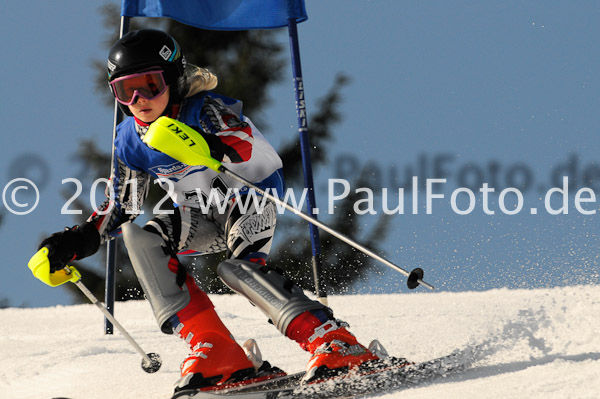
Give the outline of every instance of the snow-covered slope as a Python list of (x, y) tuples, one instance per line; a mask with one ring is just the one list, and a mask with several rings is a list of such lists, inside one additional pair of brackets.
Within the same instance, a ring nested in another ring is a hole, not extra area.
[[(387, 295), (333, 296), (328, 299), (337, 316), (349, 322), (354, 333), (364, 344), (377, 337), (391, 354), (421, 361), (446, 354), (458, 349), (480, 348), (473, 368), (463, 373), (418, 387), (381, 396), (385, 398), (561, 398), (600, 398), (600, 286), (577, 286), (539, 290), (496, 290), (484, 292), (444, 293), (419, 293)], [(175, 337), (161, 334), (157, 329), (147, 302), (117, 303), (116, 317), (146, 351), (159, 353), (163, 360), (163, 367), (156, 374), (146, 374), (140, 367), (140, 357), (120, 335), (107, 336), (103, 334), (103, 315), (92, 305), (26, 309), (12, 308), (0, 310), (0, 399), (69, 397), (84, 399), (164, 399), (170, 397), (180, 363), (187, 354), (187, 347)], [(308, 354), (280, 335), (258, 310), (238, 296), (211, 296), (218, 311), (238, 341), (256, 338), (265, 358), (288, 371), (299, 371), (308, 359)]]

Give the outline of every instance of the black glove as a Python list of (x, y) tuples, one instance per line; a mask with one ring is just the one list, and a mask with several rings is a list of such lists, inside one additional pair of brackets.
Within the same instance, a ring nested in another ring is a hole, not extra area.
[(49, 251), (48, 257), (50, 262), (50, 272), (53, 273), (64, 268), (67, 263), (73, 260), (82, 259), (93, 254), (98, 250), (100, 243), (100, 236), (97, 230), (92, 223), (87, 223), (80, 226), (75, 226), (53, 234), (47, 238), (39, 245), (38, 250), (45, 246)]

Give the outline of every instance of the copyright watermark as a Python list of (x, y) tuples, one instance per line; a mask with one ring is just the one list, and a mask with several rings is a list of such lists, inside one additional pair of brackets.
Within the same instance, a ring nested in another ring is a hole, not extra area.
[[(25, 178), (15, 178), (6, 184), (2, 192), (2, 201), (7, 210), (13, 214), (18, 215), (25, 215), (34, 211), (37, 207), (39, 203), (40, 197), (39, 189), (35, 183), (29, 179)], [(24, 199), (24, 197), (30, 197), (33, 192), (35, 200), (34, 198), (33, 204), (31, 198)]]
[[(327, 200), (327, 210), (312, 209), (314, 216), (323, 213), (334, 215), (343, 205), (346, 210), (349, 200), (354, 215), (376, 215), (382, 213), (388, 215), (422, 214), (430, 215), (447, 205), (456, 215), (469, 215), (478, 209), (486, 215), (504, 214), (508, 215), (545, 213), (551, 215), (565, 215), (573, 211), (583, 215), (594, 215), (598, 213), (599, 202), (595, 190), (586, 186), (573, 191), (569, 176), (563, 176), (561, 185), (548, 189), (536, 204), (527, 204), (520, 188), (510, 187), (498, 189), (485, 182), (476, 190), (469, 187), (458, 187), (448, 195), (443, 192), (448, 179), (426, 179), (422, 184), (418, 176), (412, 176), (411, 187), (392, 189), (382, 188), (379, 193), (368, 187), (353, 188), (346, 179), (329, 179), (326, 192)], [(152, 210), (152, 215), (173, 214), (173, 209), (161, 209), (161, 205), (170, 197), (176, 204), (200, 208), (203, 213), (216, 212), (223, 214), (228, 212), (231, 201), (238, 203), (244, 213), (251, 203), (260, 215), (269, 200), (253, 189), (227, 187), (225, 180), (218, 188), (213, 187), (207, 192), (197, 190), (178, 192), (171, 180), (161, 178), (153, 181), (165, 190), (164, 196)], [(15, 178), (6, 184), (2, 191), (2, 201), (7, 210), (16, 215), (25, 215), (35, 211), (40, 201), (39, 189), (32, 180), (25, 178)], [(269, 188), (264, 191), (280, 200), (275, 203), (278, 214), (283, 214), (288, 205), (296, 210), (304, 209), (307, 201), (308, 189), (301, 190), (299, 198), (294, 190), (288, 189), (281, 193)], [(106, 214), (114, 210), (115, 202), (106, 200), (100, 207), (96, 202), (96, 191), (104, 186), (108, 198), (117, 198), (109, 179), (97, 179), (91, 187), (89, 194), (89, 203), (96, 214)], [(81, 182), (74, 178), (62, 179), (62, 184), (75, 184), (75, 191), (64, 203), (60, 210), (61, 214), (83, 214), (82, 210), (73, 207), (77, 200), (86, 196)], [(131, 199), (120, 205), (120, 212), (136, 215), (144, 214), (141, 202)], [(124, 182), (123, 190), (136, 193), (138, 182), (134, 179)], [(424, 194), (416, 188), (424, 184)]]
[[(557, 159), (550, 169), (548, 173), (536, 173), (536, 169), (524, 161), (504, 162), (492, 159), (480, 162), (464, 160), (457, 154), (447, 153), (424, 153), (416, 154), (413, 160), (408, 159), (405, 164), (385, 162), (359, 158), (355, 153), (337, 155), (333, 163), (333, 176), (351, 181), (356, 180), (358, 171), (364, 170), (364, 185), (376, 192), (380, 192), (382, 188), (395, 189), (403, 186), (407, 192), (416, 189), (425, 191), (427, 179), (446, 179), (444, 189), (450, 189), (454, 187), (467, 188), (475, 192), (486, 183), (498, 192), (506, 188), (517, 188), (523, 194), (543, 195), (549, 188), (561, 186), (563, 176), (569, 177), (569, 190), (574, 193), (578, 188), (587, 187), (600, 194), (600, 162), (593, 160), (586, 160), (574, 153), (562, 159)], [(419, 186), (412, 185), (412, 176), (418, 176)]]
[(598, 211), (598, 199), (594, 190), (588, 187), (580, 188), (576, 191), (570, 190), (571, 185), (568, 176), (562, 176), (562, 186), (549, 188), (540, 199), (541, 203), (526, 207), (523, 193), (517, 188), (509, 187), (498, 190), (484, 182), (477, 191), (467, 187), (460, 187), (453, 190), (448, 198), (443, 192), (447, 179), (426, 179), (424, 196), (417, 188), (421, 184), (417, 176), (412, 176), (412, 186), (407, 190), (400, 188), (395, 191), (382, 188), (380, 193), (376, 193), (369, 187), (359, 187), (352, 192), (349, 182), (344, 179), (329, 179), (328, 213), (333, 215), (337, 203), (353, 195), (361, 198), (354, 201), (352, 209), (355, 214), (360, 215), (368, 214), (375, 215), (382, 213), (388, 215), (422, 214), (423, 204), (427, 215), (433, 214), (435, 210), (449, 203), (451, 211), (458, 215), (468, 215), (476, 211), (478, 205), (485, 215), (493, 215), (497, 214), (512, 215), (527, 213), (534, 215), (545, 212), (550, 215), (567, 215), (573, 207), (577, 213), (584, 215), (597, 215)]

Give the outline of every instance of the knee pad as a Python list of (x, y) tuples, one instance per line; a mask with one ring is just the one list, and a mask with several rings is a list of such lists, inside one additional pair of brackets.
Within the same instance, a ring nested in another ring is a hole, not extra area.
[(247, 298), (250, 302), (261, 310), (277, 328), (281, 332), (285, 334), (290, 322), (299, 315), (306, 311), (321, 309), (332, 315), (331, 310), (319, 302), (309, 299), (300, 288), (275, 269), (258, 265), (250, 261), (231, 259), (220, 263), (217, 269), (218, 275), (228, 287)]
[(171, 258), (163, 249), (167, 245), (159, 235), (147, 231), (132, 223), (127, 223), (122, 226), (123, 237), (134, 271), (151, 306), (160, 328), (164, 332), (170, 334), (172, 333), (168, 319), (186, 306), (190, 301), (191, 296), (185, 284), (181, 286), (177, 283), (177, 274), (169, 270), (169, 262)]

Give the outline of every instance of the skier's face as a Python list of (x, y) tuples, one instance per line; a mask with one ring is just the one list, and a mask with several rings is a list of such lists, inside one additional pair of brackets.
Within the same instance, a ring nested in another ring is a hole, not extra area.
[(151, 100), (146, 99), (141, 96), (138, 96), (137, 102), (128, 106), (129, 109), (136, 118), (146, 123), (151, 123), (161, 116), (166, 109), (169, 99), (169, 90), (168, 86), (165, 92)]

